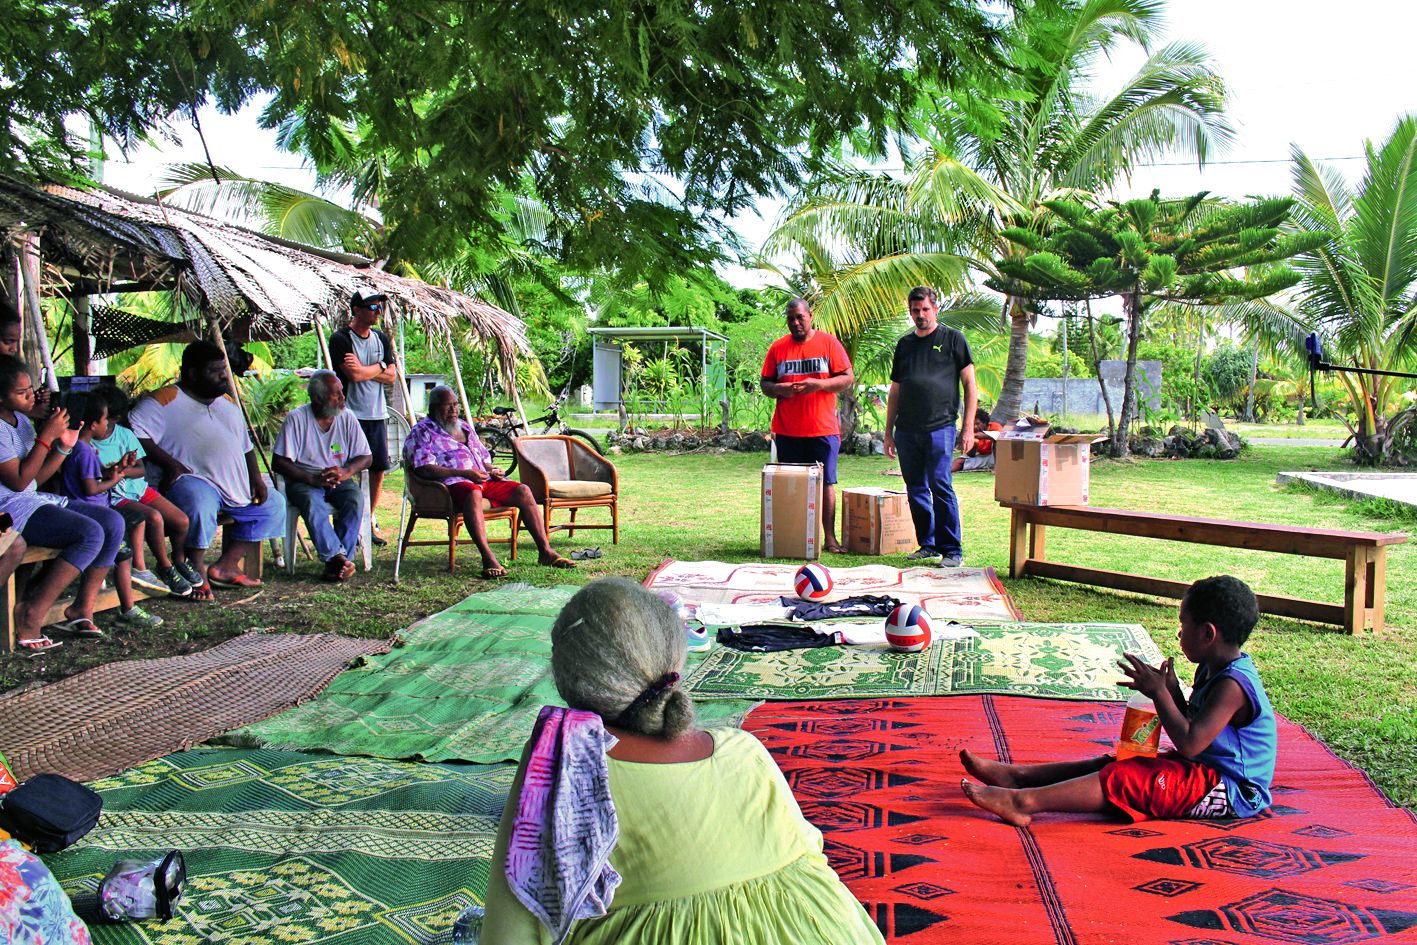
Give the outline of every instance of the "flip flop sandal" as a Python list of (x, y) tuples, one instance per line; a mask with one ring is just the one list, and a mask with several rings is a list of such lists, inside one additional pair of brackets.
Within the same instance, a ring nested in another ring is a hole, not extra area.
[(204, 583), (193, 587), (191, 594), (182, 599), (193, 602), (206, 603), (211, 603), (216, 602), (210, 583)]
[(482, 578), (490, 580), (506, 577), (510, 572), (506, 567), (500, 566), (495, 567), (484, 567), (482, 571)]
[(46, 636), (41, 636), (28, 640), (17, 640), (16, 645), (21, 649), (29, 651), (33, 653), (41, 653), (62, 647), (63, 643), (59, 641), (52, 640)]
[(76, 618), (71, 620), (60, 622), (53, 625), (56, 629), (61, 630), (75, 637), (84, 638), (102, 638), (106, 635), (90, 618)]
[(572, 551), (569, 556), (573, 561), (591, 560), (602, 557), (603, 555), (599, 548), (589, 548), (581, 550)]
[(226, 589), (256, 589), (264, 586), (262, 582), (240, 573), (228, 579), (219, 579), (208, 573), (208, 581), (212, 587)]
[(545, 566), (557, 569), (574, 569), (576, 566), (574, 562), (564, 557), (558, 557), (554, 560), (544, 565)]

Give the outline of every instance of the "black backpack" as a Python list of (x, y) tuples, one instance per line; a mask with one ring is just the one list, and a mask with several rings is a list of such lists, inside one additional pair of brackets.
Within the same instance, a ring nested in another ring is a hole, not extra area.
[(41, 853), (57, 852), (71, 845), (88, 833), (98, 822), (102, 808), (102, 799), (98, 793), (82, 784), (56, 774), (40, 774), (29, 779), (0, 797), (0, 826)]

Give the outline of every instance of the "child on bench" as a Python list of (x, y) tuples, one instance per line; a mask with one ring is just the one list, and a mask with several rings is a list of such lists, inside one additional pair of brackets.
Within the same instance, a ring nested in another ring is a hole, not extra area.
[(1078, 761), (1037, 764), (1010, 764), (983, 759), (964, 749), (959, 755), (966, 771), (983, 784), (961, 781), (968, 800), (1015, 826), (1027, 826), (1036, 812), (1119, 812), (1133, 820), (1250, 817), (1269, 807), (1277, 747), (1276, 719), (1252, 659), (1240, 649), (1258, 620), (1258, 604), (1249, 586), (1229, 575), (1194, 582), (1181, 602), (1179, 639), (1184, 656), (1197, 665), (1190, 700), (1184, 698), (1170, 658), (1154, 669), (1130, 653), (1121, 665), (1129, 680), (1120, 683), (1152, 698), (1162, 726), (1176, 748), (1155, 757), (1135, 757), (1119, 761), (1111, 754)]

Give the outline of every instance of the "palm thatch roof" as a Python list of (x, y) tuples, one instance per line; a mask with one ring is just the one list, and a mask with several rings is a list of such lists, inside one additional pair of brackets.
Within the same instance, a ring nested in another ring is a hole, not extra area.
[(336, 324), (348, 313), (348, 300), (355, 290), (387, 294), (392, 310), (419, 323), (430, 336), (459, 337), (465, 331), (490, 346), (506, 380), (512, 381), (517, 358), (530, 352), (523, 323), (505, 310), (469, 295), (384, 272), (363, 257), (304, 246), (149, 199), (99, 187), (88, 191), (55, 184), (39, 189), (17, 178), (0, 175), (0, 234), (8, 244), (32, 234), (39, 237), (47, 292), (71, 296), (127, 291), (172, 290), (238, 337), (267, 340), (304, 333), (315, 327), (317, 318)]

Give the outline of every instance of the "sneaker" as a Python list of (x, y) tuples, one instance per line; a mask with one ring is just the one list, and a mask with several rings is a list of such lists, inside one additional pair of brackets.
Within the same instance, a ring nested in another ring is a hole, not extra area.
[(943, 555), (940, 561), (940, 567), (945, 568), (952, 568), (959, 567), (962, 562), (962, 555)]
[(164, 595), (170, 593), (170, 587), (154, 573), (146, 569), (133, 569), (131, 573), (131, 584), (140, 588), (150, 595)]
[(204, 583), (203, 579), (192, 565), (192, 564), (184, 560), (173, 565), (182, 578), (188, 583), (190, 587), (195, 588)]
[(166, 586), (168, 590), (173, 596), (186, 597), (192, 593), (192, 584), (173, 566), (157, 569), (156, 575)]
[(938, 562), (941, 558), (941, 554), (933, 549), (922, 547), (908, 556), (905, 560), (915, 562)]
[(701, 625), (693, 625), (686, 623), (685, 628), (687, 640), (687, 648), (689, 652), (705, 652), (712, 648), (713, 638), (707, 628)]
[(154, 629), (163, 625), (164, 621), (161, 617), (147, 612), (136, 606), (130, 610), (119, 614), (115, 621), (115, 625), (118, 629), (133, 630)]

